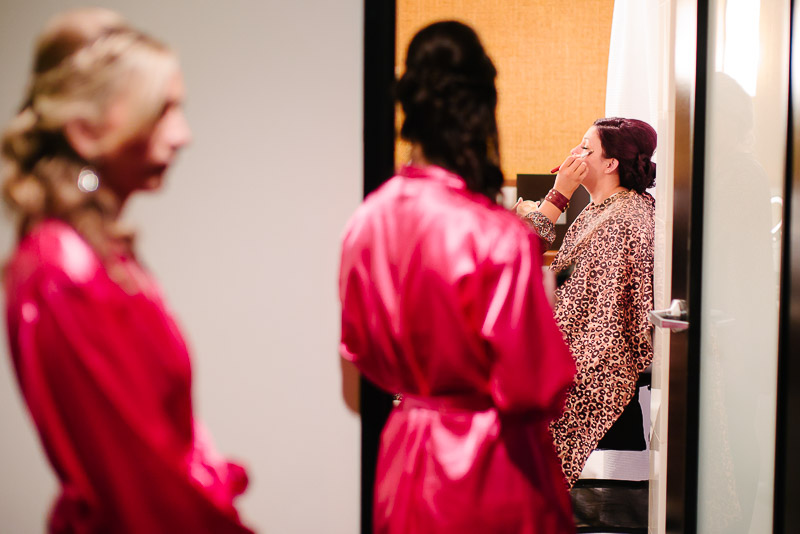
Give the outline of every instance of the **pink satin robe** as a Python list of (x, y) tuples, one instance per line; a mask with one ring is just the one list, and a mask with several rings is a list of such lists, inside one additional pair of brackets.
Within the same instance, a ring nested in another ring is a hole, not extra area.
[(340, 276), (342, 312), (341, 354), (381, 389), (405, 394), (405, 401), (393, 411), (383, 431), (376, 475), (374, 519), (375, 532), (383, 534), (484, 534), (561, 533), (574, 531), (568, 494), (547, 424), (560, 412), (575, 369), (542, 288), (537, 238), (510, 212), (467, 190), (461, 178), (439, 167), (406, 168), (366, 199), (351, 219), (344, 234)]
[(19, 385), (63, 491), (50, 513), (49, 531), (55, 533), (250, 533), (240, 522), (232, 499), (248, 485), (244, 469), (219, 457), (192, 416), (190, 360), (187, 347), (152, 278), (133, 259), (120, 258), (117, 267), (126, 271), (136, 287), (125, 289), (113, 281), (91, 248), (69, 225), (53, 220), (40, 223), (19, 245), (7, 268), (5, 279), (9, 341)]

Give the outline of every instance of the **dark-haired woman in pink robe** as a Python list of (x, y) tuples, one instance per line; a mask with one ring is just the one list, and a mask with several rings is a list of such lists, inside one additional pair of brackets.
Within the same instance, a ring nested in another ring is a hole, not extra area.
[(537, 238), (512, 214), (494, 202), (503, 180), (497, 163), (495, 70), (473, 30), (457, 22), (437, 23), (419, 32), (409, 47), (406, 73), (398, 84), (398, 96), (406, 115), (402, 134), (413, 143), (412, 163), (365, 200), (348, 224), (344, 234), (340, 278), (342, 310), (341, 354), (380, 388), (404, 395), (383, 430), (376, 476), (374, 530), (383, 534), (486, 534), (562, 533), (574, 531), (567, 492), (547, 424), (560, 413), (575, 367), (561, 336), (543, 289)]

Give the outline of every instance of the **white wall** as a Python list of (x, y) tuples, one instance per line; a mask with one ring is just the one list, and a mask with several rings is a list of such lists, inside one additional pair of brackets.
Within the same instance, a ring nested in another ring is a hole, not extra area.
[[(137, 25), (172, 45), (180, 54), (188, 89), (187, 115), (194, 132), (195, 143), (184, 152), (161, 194), (137, 198), (126, 217), (139, 228), (139, 254), (160, 280), (194, 350), (196, 406), (223, 452), (245, 460), (250, 468), (251, 488), (240, 502), (244, 518), (261, 531), (287, 533), (354, 533), (358, 527), (359, 457), (359, 422), (342, 402), (337, 347), (339, 320), (336, 287), (339, 232), (362, 195), (362, 1), (245, 1), (214, 2), (139, 0), (102, 0), (95, 3), (116, 9)], [(0, 371), (0, 532), (42, 532), (47, 510), (56, 488), (14, 383), (6, 346), (2, 343)], [(52, 13), (81, 3), (70, 0), (2, 0), (0, 8), (0, 121), (4, 124), (21, 101), (35, 35)], [(5, 258), (13, 245), (10, 220), (5, 216), (0, 227), (0, 255)]]

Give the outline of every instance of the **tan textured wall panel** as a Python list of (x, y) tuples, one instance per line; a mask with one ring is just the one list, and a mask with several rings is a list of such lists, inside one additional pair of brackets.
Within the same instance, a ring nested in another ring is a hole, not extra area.
[[(608, 53), (614, 0), (398, 0), (396, 73), (403, 73), (407, 46), (414, 34), (430, 22), (455, 18), (475, 28), (498, 70), (497, 84), (499, 93), (498, 116), (502, 165), (507, 183), (514, 183), (517, 174), (547, 172), (562, 161), (593, 121), (604, 114)], [(409, 149), (405, 143), (398, 142), (396, 158), (399, 165), (407, 160)]]

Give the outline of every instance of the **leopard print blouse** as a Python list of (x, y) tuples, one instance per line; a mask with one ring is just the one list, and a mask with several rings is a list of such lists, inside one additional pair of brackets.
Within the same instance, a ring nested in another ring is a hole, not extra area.
[[(576, 361), (577, 372), (562, 415), (550, 427), (569, 487), (576, 482), (589, 455), (619, 416), (634, 394), (638, 376), (652, 361), (651, 331), (647, 317), (653, 301), (654, 199), (649, 194), (624, 191), (611, 196), (599, 205), (591, 203), (581, 212), (569, 229), (551, 267), (556, 273), (574, 264), (574, 273), (556, 292), (555, 316)], [(552, 223), (543, 216), (531, 218), (531, 226), (544, 240), (552, 242)]]

